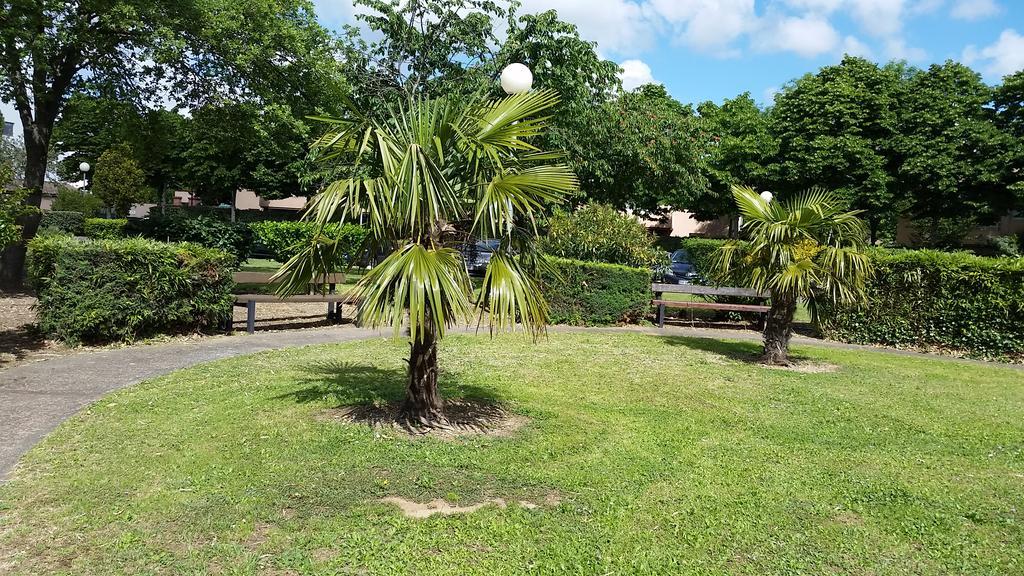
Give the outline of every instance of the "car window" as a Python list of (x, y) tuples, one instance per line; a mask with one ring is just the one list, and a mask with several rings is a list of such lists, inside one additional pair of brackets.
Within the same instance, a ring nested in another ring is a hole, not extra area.
[(683, 249), (679, 249), (672, 253), (672, 257), (671, 258), (673, 263), (690, 263), (689, 254)]
[(500, 244), (500, 240), (483, 240), (476, 243), (476, 247), (478, 251), (492, 252), (498, 249)]

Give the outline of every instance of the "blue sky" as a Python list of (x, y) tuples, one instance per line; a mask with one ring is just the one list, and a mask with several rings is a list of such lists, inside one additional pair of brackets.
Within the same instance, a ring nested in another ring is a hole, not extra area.
[[(997, 83), (1003, 75), (1024, 68), (1024, 0), (523, 0), (524, 11), (533, 12), (555, 8), (563, 19), (575, 23), (584, 37), (596, 41), (601, 55), (624, 65), (626, 86), (652, 81), (663, 83), (676, 98), (684, 102), (716, 101), (748, 91), (760, 102), (769, 104), (772, 93), (793, 78), (840, 60), (843, 53), (852, 53), (883, 62), (899, 58), (921, 67), (951, 59), (966, 62), (982, 73), (988, 83)], [(318, 15), (328, 28), (354, 22), (352, 4), (345, 0), (316, 0)]]

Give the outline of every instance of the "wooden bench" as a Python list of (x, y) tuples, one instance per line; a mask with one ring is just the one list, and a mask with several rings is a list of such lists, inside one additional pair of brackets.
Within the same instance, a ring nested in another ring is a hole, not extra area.
[(770, 298), (769, 294), (747, 288), (729, 287), (715, 287), (685, 284), (669, 284), (653, 283), (652, 290), (654, 298), (651, 303), (658, 306), (657, 319), (659, 327), (664, 327), (665, 311), (667, 307), (690, 309), (704, 309), (741, 312), (768, 313), (770, 306), (764, 305), (736, 304), (698, 301), (677, 301), (664, 299), (664, 293), (685, 294), (705, 296), (719, 296), (740, 297), (766, 300)]
[[(273, 294), (238, 294), (235, 298), (235, 306), (243, 306), (247, 308), (247, 333), (255, 333), (256, 303), (274, 303), (293, 302), (297, 303), (314, 302), (320, 302), (327, 303), (327, 319), (336, 321), (341, 319), (341, 304), (355, 303), (354, 299), (349, 296), (336, 293), (336, 284), (344, 284), (346, 278), (343, 273), (332, 273), (315, 278), (309, 287), (328, 285), (328, 292), (324, 294), (302, 294), (283, 297)], [(273, 286), (272, 273), (252, 272), (237, 272), (232, 275), (236, 284), (251, 284)]]

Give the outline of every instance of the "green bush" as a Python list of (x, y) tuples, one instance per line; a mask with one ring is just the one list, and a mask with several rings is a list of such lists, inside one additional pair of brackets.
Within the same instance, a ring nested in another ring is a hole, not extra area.
[(610, 206), (599, 204), (588, 204), (571, 213), (557, 211), (550, 220), (547, 234), (540, 239), (541, 250), (550, 255), (565, 258), (641, 267), (651, 267), (665, 262), (665, 255), (663, 251), (655, 247), (655, 238), (635, 217), (622, 213)]
[(82, 235), (84, 231), (85, 216), (82, 212), (53, 210), (42, 213), (39, 228), (51, 230), (73, 235)]
[(227, 221), (210, 215), (192, 214), (179, 211), (175, 211), (165, 215), (154, 214), (145, 219), (132, 224), (131, 229), (140, 235), (157, 240), (172, 242), (192, 242), (208, 248), (218, 249), (232, 254), (240, 264), (251, 256), (253, 245), (253, 236), (247, 224)]
[(86, 218), (83, 227), (84, 235), (90, 238), (99, 240), (106, 239), (117, 239), (124, 238), (126, 233), (127, 219)]
[(985, 258), (963, 253), (952, 253), (927, 250), (911, 251), (875, 249), (870, 252), (875, 272), (868, 286), (868, 305), (864, 307), (819, 308), (819, 327), (826, 337), (852, 342), (949, 349), (980, 357), (1024, 357), (1024, 259)]
[[(310, 244), (316, 231), (316, 223), (305, 221), (264, 221), (254, 222), (249, 225), (258, 243), (267, 248), (275, 260), (282, 263), (286, 262), (303, 247)], [(325, 234), (330, 238), (338, 240), (342, 253), (349, 255), (345, 262), (339, 263), (342, 268), (352, 264), (361, 252), (368, 233), (365, 228), (351, 224), (328, 224), (325, 228)]]
[(1021, 256), (1019, 242), (1018, 236), (1008, 235), (989, 238), (988, 242), (995, 256), (1004, 257), (1011, 257), (1015, 258)]
[(184, 333), (215, 326), (230, 312), (233, 302), (231, 268), (234, 260), (228, 253), (191, 244), (167, 244), (139, 238), (116, 240), (81, 241), (67, 236), (39, 236), (30, 241), (27, 269), (31, 286), (37, 291), (39, 324), (44, 332), (69, 343), (122, 341), (127, 342), (159, 333)]
[(58, 190), (58, 194), (51, 207), (53, 211), (62, 211), (79, 212), (83, 214), (87, 217), (93, 217), (100, 216), (104, 205), (102, 200), (96, 196), (89, 194), (64, 186), (60, 186)]
[(642, 320), (650, 311), (651, 291), (651, 274), (649, 270), (618, 265), (547, 257), (551, 269), (541, 270), (541, 290), (549, 305), (551, 322), (557, 324), (596, 326), (632, 323)]
[(714, 267), (713, 265), (716, 251), (726, 243), (726, 240), (699, 238), (683, 238), (679, 244), (680, 248), (685, 249), (690, 256), (690, 260), (694, 265), (698, 273), (706, 277), (710, 274)]

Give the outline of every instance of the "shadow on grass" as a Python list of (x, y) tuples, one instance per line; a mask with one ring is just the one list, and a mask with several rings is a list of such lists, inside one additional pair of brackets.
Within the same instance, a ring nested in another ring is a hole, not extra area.
[[(406, 370), (392, 369), (382, 369), (374, 366), (344, 362), (327, 361), (308, 366), (306, 377), (300, 381), (300, 389), (275, 397), (275, 399), (290, 399), (300, 404), (327, 401), (333, 402), (339, 407), (396, 404), (404, 400), (407, 378)], [(442, 372), (439, 381), (441, 396), (447, 400), (458, 399), (483, 404), (502, 405), (501, 399), (494, 391), (462, 382), (457, 375)]]
[[(658, 336), (665, 342), (671, 345), (717, 354), (736, 361), (752, 364), (759, 364), (763, 349), (762, 343), (753, 341), (727, 341), (710, 338), (705, 338), (674, 336)], [(808, 360), (806, 356), (793, 352), (791, 348), (790, 355), (791, 360), (796, 362)]]

